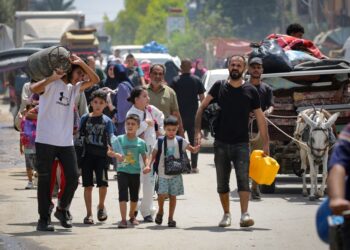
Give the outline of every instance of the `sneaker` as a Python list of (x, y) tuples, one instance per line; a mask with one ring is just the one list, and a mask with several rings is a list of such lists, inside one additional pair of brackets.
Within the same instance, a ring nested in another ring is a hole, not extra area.
[(240, 227), (249, 227), (254, 225), (254, 220), (250, 217), (249, 213), (245, 213), (241, 216), (240, 223)]
[(123, 221), (123, 220), (118, 223), (118, 228), (125, 229), (123, 228), (127, 228), (127, 221)]
[(251, 194), (251, 198), (254, 200), (261, 200), (261, 194), (259, 190), (260, 189), (252, 189)]
[(38, 222), (36, 230), (39, 231), (45, 231), (50, 232), (51, 230), (51, 232), (55, 230), (53, 225), (51, 225), (51, 222), (47, 220), (43, 219), (39, 219)]
[(55, 217), (60, 221), (61, 225), (65, 228), (72, 228), (72, 221), (70, 219), (69, 213), (67, 213), (67, 210), (60, 210), (56, 208), (56, 212), (54, 214)]
[(32, 181), (31, 183), (30, 180), (25, 188), (26, 190), (33, 189), (34, 189), (34, 185)]
[(146, 216), (144, 218), (144, 222), (149, 223), (153, 222), (153, 219), (151, 215)]
[(219, 227), (227, 227), (231, 225), (231, 214), (229, 213), (225, 213), (223, 216), (222, 220), (219, 223)]

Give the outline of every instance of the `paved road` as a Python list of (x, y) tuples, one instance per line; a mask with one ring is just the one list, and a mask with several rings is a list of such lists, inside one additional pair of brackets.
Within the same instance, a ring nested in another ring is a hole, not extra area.
[[(201, 154), (199, 158), (200, 174), (184, 175), (185, 195), (180, 197), (178, 203), (175, 215), (178, 227), (174, 229), (170, 229), (164, 225), (159, 227), (153, 223), (140, 225), (134, 228), (129, 228), (125, 230), (117, 229), (117, 223), (120, 219), (117, 197), (117, 182), (111, 179), (106, 204), (109, 216), (108, 220), (104, 223), (98, 223), (92, 226), (87, 226), (82, 223), (85, 213), (82, 186), (78, 187), (71, 209), (74, 218), (75, 228), (68, 230), (63, 228), (53, 219), (56, 229), (55, 233), (40, 233), (35, 231), (37, 217), (36, 190), (23, 190), (26, 183), (23, 160), (18, 151), (18, 134), (9, 128), (11, 121), (2, 119), (0, 125), (0, 191), (1, 216), (0, 223), (0, 249), (148, 249), (250, 249), (299, 249), (327, 249), (327, 246), (320, 242), (316, 235), (314, 223), (315, 212), (319, 202), (310, 202), (301, 196), (301, 184), (290, 183), (288, 178), (283, 179), (276, 195), (265, 195), (262, 201), (250, 203), (250, 211), (256, 222), (254, 227), (242, 230), (239, 226), (239, 202), (236, 190), (236, 183), (232, 179), (231, 205), (233, 222), (231, 227), (220, 229), (217, 225), (222, 216), (222, 212), (215, 186), (216, 182), (213, 161), (213, 154)], [(95, 189), (93, 205), (97, 206), (97, 193)], [(3, 105), (0, 109), (4, 115)]]

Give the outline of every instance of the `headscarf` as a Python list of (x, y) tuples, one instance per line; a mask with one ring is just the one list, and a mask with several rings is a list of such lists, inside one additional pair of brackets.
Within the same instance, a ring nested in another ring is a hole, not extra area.
[(122, 82), (128, 81), (131, 85), (133, 85), (131, 81), (127, 75), (127, 71), (124, 65), (120, 64), (114, 64), (114, 72), (115, 78), (114, 78), (118, 84), (118, 85)]
[[(107, 87), (113, 90), (117, 88), (119, 84), (118, 80), (117, 82), (115, 66), (116, 64), (114, 62), (110, 62), (107, 64), (106, 71), (106, 78), (103, 82), (103, 86), (106, 87)], [(108, 71), (110, 67), (113, 67), (114, 75), (115, 75), (114, 78), (111, 78), (108, 73)]]

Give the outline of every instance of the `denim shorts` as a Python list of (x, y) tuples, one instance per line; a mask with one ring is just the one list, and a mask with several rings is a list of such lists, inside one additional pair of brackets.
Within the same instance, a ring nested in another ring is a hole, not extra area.
[(230, 186), (229, 188), (231, 169), (232, 169), (231, 162), (232, 162), (235, 169), (236, 176), (238, 189), (238, 192), (243, 191), (250, 192), (249, 183), (249, 159), (250, 155), (249, 144), (247, 143), (227, 144), (216, 140), (214, 143), (214, 160), (216, 169), (217, 179), (217, 193), (228, 193), (230, 190)]
[(33, 154), (25, 154), (25, 163), (26, 169), (29, 169), (36, 170), (36, 162), (37, 162), (36, 158), (36, 154), (35, 153)]
[(165, 178), (159, 177), (158, 180), (158, 194), (168, 194), (174, 196), (183, 195), (184, 193), (184, 189), (182, 175), (178, 175), (171, 178)]

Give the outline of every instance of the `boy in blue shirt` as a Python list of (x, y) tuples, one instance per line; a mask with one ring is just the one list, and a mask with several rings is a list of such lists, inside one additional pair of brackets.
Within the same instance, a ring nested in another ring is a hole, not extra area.
[(112, 139), (112, 144), (113, 150), (109, 146), (108, 156), (116, 158), (118, 160), (117, 175), (119, 195), (119, 201), (120, 211), (122, 219), (117, 228), (126, 228), (127, 226), (126, 216), (127, 210), (127, 203), (129, 200), (129, 193), (130, 195), (130, 203), (129, 222), (133, 225), (138, 225), (139, 223), (135, 216), (139, 196), (141, 165), (139, 161), (141, 155), (144, 162), (143, 174), (148, 174), (151, 170), (148, 164), (147, 155), (147, 149), (145, 141), (136, 136), (136, 133), (140, 125), (140, 120), (138, 115), (132, 114), (127, 116), (125, 122), (126, 134), (117, 137)]
[(93, 172), (95, 172), (97, 186), (99, 189), (99, 204), (97, 208), (97, 217), (99, 221), (105, 221), (107, 218), (107, 212), (104, 205), (108, 184), (108, 175), (107, 171), (109, 166), (109, 163), (107, 155), (108, 145), (110, 145), (110, 139), (113, 134), (113, 124), (110, 118), (103, 114), (103, 111), (107, 104), (107, 94), (101, 90), (95, 90), (91, 96), (91, 106), (93, 111), (89, 114), (82, 115), (80, 129), (80, 134), (82, 137), (84, 142), (85, 154), (82, 163), (82, 178), (84, 190), (84, 197), (87, 213), (86, 217), (84, 219), (84, 224), (94, 224), (92, 213), (92, 190), (94, 186), (93, 179)]

